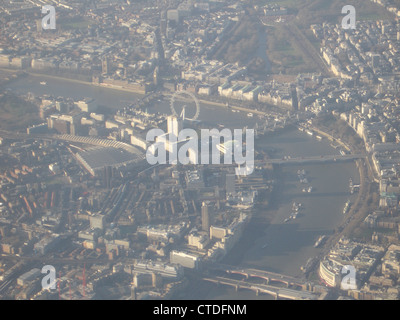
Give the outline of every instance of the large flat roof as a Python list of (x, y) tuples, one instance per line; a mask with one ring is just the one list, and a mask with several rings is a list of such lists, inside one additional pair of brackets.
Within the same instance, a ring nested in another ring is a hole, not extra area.
[(116, 167), (127, 164), (141, 161), (143, 157), (140, 154), (136, 155), (125, 150), (121, 148), (105, 147), (97, 147), (86, 151), (80, 152), (77, 155), (78, 160), (90, 171), (93, 173), (94, 171), (99, 170), (107, 166)]

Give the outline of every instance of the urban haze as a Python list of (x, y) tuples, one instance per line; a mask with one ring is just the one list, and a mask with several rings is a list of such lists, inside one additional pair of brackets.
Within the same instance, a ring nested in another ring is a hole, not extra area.
[[(400, 1), (392, 0), (118, 0), (1, 0), (0, 8), (0, 298), (4, 300), (387, 300), (400, 299), (400, 138)], [(176, 308), (182, 315), (188, 310)]]

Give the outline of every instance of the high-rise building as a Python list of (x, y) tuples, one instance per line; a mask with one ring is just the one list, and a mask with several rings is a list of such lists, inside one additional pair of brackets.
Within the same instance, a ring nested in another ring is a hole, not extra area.
[(185, 268), (196, 269), (202, 268), (201, 267), (201, 261), (202, 261), (200, 257), (194, 254), (174, 250), (170, 252), (170, 262), (176, 264), (180, 265)]
[(380, 55), (376, 54), (372, 55), (372, 67), (375, 69), (379, 67), (380, 61)]
[(160, 18), (160, 29), (161, 35), (165, 36), (166, 35), (167, 25), (167, 20), (166, 18), (167, 14), (165, 10), (164, 9), (161, 13)]
[(158, 66), (154, 69), (153, 76), (153, 82), (155, 86), (158, 86), (159, 84), (159, 68)]
[(152, 275), (152, 286), (155, 288), (161, 288), (163, 283), (163, 281), (162, 276), (158, 273), (153, 272)]
[(110, 62), (108, 58), (106, 57), (105, 56), (102, 60), (102, 73), (104, 74), (108, 74), (110, 71)]
[(97, 109), (97, 104), (95, 99), (86, 97), (87, 98), (84, 98), (75, 103), (77, 107), (83, 111), (84, 112), (92, 113), (96, 111)]
[(137, 300), (137, 293), (136, 288), (133, 284), (131, 287), (131, 300)]
[(67, 104), (61, 101), (56, 101), (56, 108), (59, 112), (64, 113), (65, 113), (69, 112), (69, 108)]
[(225, 187), (226, 191), (226, 196), (231, 195), (235, 193), (235, 179), (236, 179), (234, 174), (226, 174), (226, 183)]
[(38, 33), (41, 33), (43, 29), (42, 28), (42, 21), (41, 19), (37, 19), (36, 22), (36, 28)]
[(209, 207), (207, 203), (203, 201), (201, 210), (202, 216), (202, 230), (208, 232), (209, 232), (210, 228), (210, 218)]

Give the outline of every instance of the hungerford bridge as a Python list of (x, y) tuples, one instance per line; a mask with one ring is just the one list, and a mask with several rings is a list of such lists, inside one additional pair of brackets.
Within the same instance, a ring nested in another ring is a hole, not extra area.
[[(358, 159), (365, 158), (366, 156), (367, 155), (359, 154), (347, 154), (345, 155), (325, 155), (321, 156), (301, 157), (287, 157), (280, 159), (267, 159), (266, 162), (272, 164), (293, 164), (314, 163), (334, 162), (345, 161), (350, 161)], [(257, 160), (256, 163), (258, 162)]]

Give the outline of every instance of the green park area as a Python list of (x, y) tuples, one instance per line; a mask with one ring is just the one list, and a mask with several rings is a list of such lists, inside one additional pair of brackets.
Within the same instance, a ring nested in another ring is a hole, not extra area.
[(257, 50), (258, 44), (258, 37), (259, 25), (256, 20), (252, 19), (251, 15), (246, 15), (242, 17), (241, 21), (236, 24), (231, 31), (229, 36), (226, 41), (224, 41), (215, 54), (214, 58), (226, 61), (232, 63), (238, 62), (243, 64), (253, 52)]
[(0, 129), (7, 130), (15, 130), (22, 131), (26, 132), (26, 128), (34, 123), (39, 123), (40, 121), (38, 115), (39, 113), (37, 107), (32, 103), (28, 102), (21, 98), (14, 95), (14, 94), (7, 92), (0, 94), (0, 117), (2, 120), (0, 123)]
[(253, 5), (262, 6), (269, 4), (277, 4), (288, 9), (290, 13), (296, 15), (295, 23), (301, 28), (308, 29), (310, 25), (324, 23), (340, 23), (344, 16), (341, 12), (343, 7), (346, 5), (353, 5), (356, 10), (356, 19), (359, 21), (367, 20), (394, 19), (394, 15), (389, 12), (384, 8), (368, 0), (355, 0), (350, 2), (345, 0), (304, 0), (300, 1), (296, 0), (261, 0), (257, 1), (253, 1)]
[(85, 29), (94, 24), (94, 22), (90, 20), (81, 18), (82, 17), (73, 17), (75, 18), (65, 19), (58, 19), (57, 23), (57, 27), (58, 27), (64, 30), (84, 29)]
[[(345, 14), (342, 14), (342, 8), (350, 3), (343, 0), (305, 0), (301, 1), (291, 0), (256, 0), (251, 2), (252, 7), (242, 19), (239, 24), (226, 42), (224, 48), (216, 58), (224, 58), (231, 62), (244, 63), (252, 50), (256, 50), (259, 46), (259, 40), (257, 36), (260, 27), (264, 28), (267, 39), (266, 53), (271, 63), (271, 74), (293, 75), (306, 72), (322, 72), (322, 68), (315, 61), (320, 49), (320, 42), (312, 35), (310, 25), (326, 23), (340, 24)], [(375, 20), (393, 20), (395, 16), (384, 8), (367, 0), (354, 0), (351, 4), (356, 8), (356, 21)], [(252, 9), (273, 4), (277, 4), (288, 9), (289, 16), (285, 17), (281, 23), (272, 23), (267, 26), (263, 26), (256, 17), (256, 11)]]

